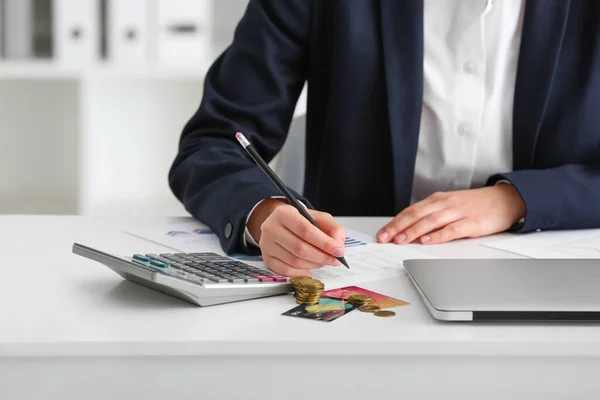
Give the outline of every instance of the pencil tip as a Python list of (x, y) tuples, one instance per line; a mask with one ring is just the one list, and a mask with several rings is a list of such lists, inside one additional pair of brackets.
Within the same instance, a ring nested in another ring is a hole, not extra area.
[(338, 259), (345, 267), (346, 265), (346, 268), (350, 269), (350, 268), (347, 262), (344, 257), (339, 257)]

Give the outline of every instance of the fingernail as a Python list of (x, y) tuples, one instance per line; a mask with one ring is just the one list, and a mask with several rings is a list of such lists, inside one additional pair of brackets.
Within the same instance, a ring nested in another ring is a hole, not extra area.
[(422, 243), (426, 243), (430, 242), (431, 238), (430, 236), (426, 235), (427, 236), (423, 236), (421, 240)]
[(401, 234), (397, 236), (396, 235), (395, 241), (398, 245), (399, 244), (403, 243), (406, 239), (406, 234)]
[(386, 241), (389, 237), (389, 233), (385, 231), (382, 232), (378, 234), (380, 235), (377, 236), (380, 241)]
[(342, 248), (336, 248), (335, 250), (334, 248), (333, 254), (337, 257), (342, 257), (344, 254), (344, 249)]
[(344, 265), (338, 260), (336, 258), (333, 264), (335, 266), (340, 266)]

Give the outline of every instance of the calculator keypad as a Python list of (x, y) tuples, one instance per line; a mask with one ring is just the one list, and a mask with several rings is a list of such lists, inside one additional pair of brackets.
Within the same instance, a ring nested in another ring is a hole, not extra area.
[(199, 284), (229, 284), (284, 283), (288, 282), (288, 278), (267, 270), (261, 269), (215, 253), (164, 253), (160, 254), (133, 254), (133, 260), (142, 263), (170, 275), (176, 276)]

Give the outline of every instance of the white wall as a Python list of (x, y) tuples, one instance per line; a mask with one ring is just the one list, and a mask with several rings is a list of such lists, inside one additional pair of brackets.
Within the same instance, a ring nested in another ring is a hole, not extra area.
[(78, 83), (74, 80), (11, 80), (0, 80), (0, 213), (74, 213), (76, 209), (78, 186), (77, 162), (76, 162), (78, 139)]

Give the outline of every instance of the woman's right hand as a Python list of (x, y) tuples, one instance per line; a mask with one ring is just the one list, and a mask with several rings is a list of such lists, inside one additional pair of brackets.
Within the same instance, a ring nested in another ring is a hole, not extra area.
[(266, 199), (257, 206), (252, 213), (248, 222), (248, 229), (253, 238), (259, 243), (265, 265), (274, 272), (287, 276), (301, 276), (308, 275), (310, 270), (326, 266), (339, 266), (342, 264), (334, 257), (342, 257), (344, 253), (345, 228), (336, 221), (330, 214), (312, 210), (307, 210), (321, 229), (314, 226), (293, 207), (278, 199)]

